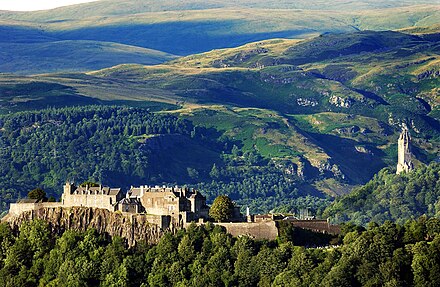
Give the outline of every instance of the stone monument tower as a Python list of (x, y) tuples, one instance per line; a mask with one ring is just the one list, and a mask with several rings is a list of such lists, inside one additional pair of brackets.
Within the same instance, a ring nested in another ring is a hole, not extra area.
[(410, 144), (411, 138), (408, 130), (406, 126), (404, 126), (398, 140), (398, 158), (397, 171), (396, 173), (398, 174), (404, 171), (404, 172), (408, 172), (414, 169), (413, 164), (411, 158), (411, 151)]

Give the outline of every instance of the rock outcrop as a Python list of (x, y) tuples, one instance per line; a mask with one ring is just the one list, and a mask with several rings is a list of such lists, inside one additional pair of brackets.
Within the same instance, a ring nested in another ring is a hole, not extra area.
[(345, 98), (334, 95), (332, 95), (329, 100), (329, 102), (337, 107), (346, 108), (350, 108), (354, 103), (354, 99), (347, 97), (349, 98)]
[(67, 230), (85, 231), (90, 228), (94, 228), (101, 234), (109, 236), (119, 236), (125, 239), (129, 247), (133, 246), (138, 242), (142, 241), (151, 244), (156, 244), (165, 232), (169, 231), (173, 232), (177, 229), (177, 225), (169, 224), (170, 228), (164, 230), (157, 224), (153, 223), (149, 215), (139, 214), (128, 215), (117, 212), (111, 212), (104, 209), (79, 207), (67, 208), (58, 207), (54, 208), (43, 208), (24, 212), (17, 216), (8, 216), (3, 220), (8, 222), (13, 229), (18, 229), (20, 225), (24, 222), (35, 219), (40, 219), (46, 221), (54, 233), (61, 233)]

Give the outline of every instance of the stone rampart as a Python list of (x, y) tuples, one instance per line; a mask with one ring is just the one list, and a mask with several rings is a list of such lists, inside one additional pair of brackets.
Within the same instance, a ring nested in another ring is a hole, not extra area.
[(275, 240), (278, 235), (278, 229), (275, 221), (266, 221), (264, 222), (254, 222), (224, 223), (216, 223), (214, 224), (222, 226), (226, 228), (227, 232), (233, 236), (237, 236), (246, 235), (252, 238), (260, 240)]
[(333, 225), (328, 222), (325, 220), (291, 220), (293, 221), (288, 221), (295, 227), (310, 230), (314, 232), (324, 233), (331, 234), (338, 234), (342, 231), (341, 230), (339, 225)]
[(12, 216), (17, 216), (24, 212), (36, 210), (44, 208), (50, 208), (63, 207), (63, 204), (60, 202), (45, 202), (41, 203), (11, 203), (10, 205), (9, 214), (14, 215)]

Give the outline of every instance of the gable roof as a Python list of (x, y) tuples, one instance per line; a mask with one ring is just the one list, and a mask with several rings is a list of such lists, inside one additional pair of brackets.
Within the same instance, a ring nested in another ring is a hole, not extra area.
[(36, 199), (24, 198), (22, 199), (21, 199), (17, 202), (20, 203), (36, 203), (44, 201), (41, 199)]
[(112, 188), (105, 186), (106, 187), (99, 186), (101, 187), (87, 187), (79, 186), (72, 192), (75, 194), (89, 194), (87, 193), (94, 194), (100, 194), (114, 196), (112, 195), (117, 195), (121, 192), (121, 188)]

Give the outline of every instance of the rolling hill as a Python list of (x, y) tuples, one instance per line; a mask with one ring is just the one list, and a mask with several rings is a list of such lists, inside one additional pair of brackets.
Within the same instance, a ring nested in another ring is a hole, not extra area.
[[(163, 154), (169, 164), (167, 171), (154, 171), (144, 180), (177, 181), (193, 181), (211, 199), (225, 191), (235, 200), (264, 212), (277, 207), (279, 211), (290, 211), (303, 205), (319, 211), (328, 200), (324, 194), (334, 196), (348, 193), (354, 186), (367, 183), (380, 169), (395, 165), (397, 136), (403, 123), (411, 128), (418, 166), (438, 158), (440, 138), (439, 88), (440, 84), (440, 32), (438, 24), (440, 6), (422, 1), (335, 1), (331, 7), (319, 0), (306, 7), (306, 1), (271, 1), (249, 0), (236, 3), (232, 1), (106, 1), (35, 12), (0, 12), (0, 73), (0, 113), (72, 106), (101, 105), (142, 107), (160, 114), (172, 115), (196, 125), (190, 134), (203, 130), (219, 144), (214, 157), (202, 167), (190, 166), (188, 158), (172, 157), (180, 151), (174, 148)], [(190, 159), (200, 148), (193, 141), (185, 152)], [(43, 181), (56, 192), (49, 167)], [(149, 134), (137, 134), (141, 127), (135, 126), (132, 132), (135, 136), (149, 138)], [(22, 166), (18, 163), (10, 168), (20, 176)], [(20, 141), (20, 134), (10, 133), (14, 141)], [(173, 166), (177, 166), (176, 174), (169, 176)], [(124, 140), (129, 134), (118, 131)]]
[(87, 71), (105, 68), (125, 63), (141, 63), (145, 65), (152, 65), (162, 63), (174, 59), (175, 56), (162, 52), (149, 49), (107, 42), (79, 40), (77, 41), (59, 41), (28, 43), (0, 43), (0, 71), (7, 73), (11, 73), (24, 75), (28, 74), (49, 73), (68, 71)]
[[(318, 195), (320, 191), (333, 195), (347, 193), (354, 185), (365, 183), (383, 167), (394, 166), (396, 158), (396, 143), (401, 124), (405, 123), (411, 128), (416, 156), (420, 162), (429, 162), (438, 156), (440, 128), (439, 121), (439, 49), (438, 28), (427, 28), (428, 34), (412, 31), (406, 33), (386, 31), (382, 32), (364, 31), (345, 34), (327, 34), (304, 40), (275, 39), (253, 43), (230, 49), (222, 49), (177, 59), (168, 63), (154, 66), (123, 65), (88, 73), (66, 73), (42, 75), (30, 77), (4, 76), (0, 82), (0, 88), (3, 92), (2, 108), (4, 112), (50, 106), (101, 104), (145, 106), (192, 121), (196, 125), (214, 129), (225, 137), (236, 142), (242, 153), (257, 153), (288, 174), (294, 174), (303, 184), (300, 188), (306, 193)], [(280, 201), (265, 194), (265, 206), (277, 206)], [(206, 190), (221, 190), (222, 184), (215, 183), (201, 186)]]
[[(166, 55), (157, 56), (149, 55), (151, 51), (139, 51), (135, 54), (133, 50), (143, 48), (161, 51), (169, 54), (183, 56), (205, 52), (215, 49), (236, 47), (247, 43), (276, 38), (292, 38), (303, 39), (330, 32), (337, 33), (370, 30), (385, 30), (427, 26), (437, 24), (440, 17), (440, 6), (423, 0), (393, 1), (334, 1), (331, 6), (324, 1), (315, 1), (311, 4), (305, 1), (263, 1), (259, 0), (239, 1), (171, 1), (124, 1), (104, 0), (79, 5), (63, 7), (47, 11), (21, 12), (0, 11), (0, 25), (2, 49), (8, 62), (5, 66), (0, 67), (0, 72), (11, 72), (23, 74), (59, 71), (95, 70), (121, 63), (154, 64), (170, 60)], [(54, 55), (61, 50), (72, 56), (65, 65), (60, 60), (46, 58), (47, 53)], [(90, 53), (97, 61), (74, 61), (84, 58), (75, 51)], [(121, 57), (121, 61), (109, 61), (109, 59)], [(117, 44), (132, 46), (108, 47)], [(51, 63), (38, 69), (43, 62)], [(31, 69), (21, 69), (26, 63)], [(91, 42), (95, 42), (95, 48), (90, 48)], [(18, 50), (17, 57), (12, 56)]]
[(119, 1), (111, 0), (103, 0), (82, 4), (67, 6), (49, 10), (29, 12), (18, 12), (4, 11), (5, 16), (14, 19), (33, 21), (47, 21), (61, 19), (80, 19), (104, 16), (108, 17), (115, 16), (128, 15), (152, 12), (177, 11), (202, 10), (233, 8), (246, 8), (267, 9), (312, 10), (316, 11), (323, 10), (346, 11), (353, 11), (390, 8), (405, 7), (417, 5), (433, 4), (433, 1), (423, 0), (390, 0), (386, 1), (368, 0), (355, 1), (339, 0), (333, 1), (330, 6), (328, 1), (318, 0), (312, 2), (303, 0), (282, 0), (284, 1), (270, 0), (266, 1), (260, 0), (243, 0), (238, 2), (231, 0), (217, 1), (219, 0), (191, 0), (181, 1), (165, 0), (161, 1), (147, 0), (123, 0)]
[(438, 56), (439, 42), (429, 36), (419, 36), (395, 32), (378, 32), (366, 31), (349, 34), (330, 34), (299, 42), (288, 40), (276, 40), (252, 44), (236, 49), (215, 51), (179, 59), (166, 65), (151, 67), (123, 65), (88, 74), (103, 79), (128, 78), (135, 82), (148, 83), (148, 87), (171, 91), (178, 96), (201, 103), (228, 103), (240, 106), (251, 106), (271, 109), (286, 114), (306, 114), (320, 112), (346, 112), (373, 117), (393, 125), (403, 121), (407, 117), (411, 117), (413, 127), (421, 134), (438, 135), (438, 105), (437, 86)]

